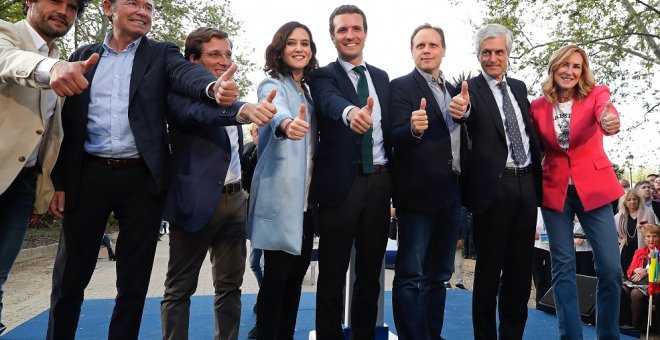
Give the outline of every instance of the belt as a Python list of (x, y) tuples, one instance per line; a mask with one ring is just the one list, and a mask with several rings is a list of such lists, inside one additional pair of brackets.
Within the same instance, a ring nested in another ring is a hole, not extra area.
[(527, 167), (505, 167), (504, 172), (506, 174), (507, 174), (515, 176), (520, 177), (532, 171), (530, 166), (525, 166)]
[(142, 158), (128, 158), (124, 159), (120, 158), (110, 158), (102, 157), (90, 154), (85, 154), (85, 158), (94, 162), (103, 164), (109, 168), (115, 169), (119, 169), (132, 167), (145, 164)]
[[(370, 174), (376, 174), (380, 173), (387, 172), (387, 166), (384, 164), (374, 164), (373, 167), (373, 172), (369, 173)], [(363, 171), (362, 164), (363, 163), (358, 163), (358, 170), (360, 174), (365, 174)]]
[(241, 181), (237, 181), (237, 182), (227, 184), (223, 186), (222, 193), (224, 193), (231, 194), (240, 192), (242, 190), (242, 186)]

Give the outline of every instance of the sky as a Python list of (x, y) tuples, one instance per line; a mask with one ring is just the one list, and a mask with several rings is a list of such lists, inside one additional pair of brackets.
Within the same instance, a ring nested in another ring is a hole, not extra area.
[[(367, 16), (368, 32), (364, 54), (365, 61), (387, 71), (391, 80), (409, 73), (415, 68), (410, 51), (410, 34), (418, 26), (426, 22), (444, 29), (447, 49), (440, 69), (450, 81), (463, 72), (475, 74), (480, 68), (475, 52), (473, 40), (474, 29), (472, 24), (481, 25), (487, 9), (473, 0), (454, 1), (460, 4), (454, 5), (447, 0), (405, 0), (401, 1), (385, 0), (356, 0), (352, 2), (332, 0), (315, 1), (305, 0), (250, 1), (232, 0), (230, 8), (234, 15), (244, 23), (242, 37), (234, 37), (235, 49), (240, 51), (242, 43), (255, 51), (251, 55), (259, 70), (247, 75), (256, 86), (245, 99), (249, 101), (256, 101), (256, 87), (266, 76), (262, 70), (264, 62), (263, 55), (275, 32), (281, 25), (289, 21), (298, 21), (310, 27), (317, 49), (317, 58), (321, 67), (336, 59), (337, 53), (330, 39), (328, 19), (332, 10), (340, 5), (349, 3), (359, 6)], [(655, 124), (648, 123), (634, 133), (635, 140), (630, 143), (629, 151), (635, 155), (635, 168), (646, 163), (660, 171), (660, 159), (651, 159), (649, 150), (660, 150), (660, 132)], [(612, 99), (621, 114), (622, 125), (624, 129), (641, 114), (641, 108), (633, 105), (623, 105)], [(609, 152), (610, 159), (617, 164), (624, 164), (626, 154)], [(606, 150), (614, 149), (621, 141), (616, 138), (605, 138), (604, 144)], [(524, 75), (508, 74), (525, 81)], [(541, 84), (530, 84), (539, 88)]]

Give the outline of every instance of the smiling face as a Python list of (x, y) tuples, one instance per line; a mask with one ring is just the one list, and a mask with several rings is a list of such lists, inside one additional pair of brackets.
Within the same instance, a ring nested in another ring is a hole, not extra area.
[(217, 77), (220, 77), (223, 73), (227, 71), (232, 64), (232, 54), (231, 45), (228, 39), (221, 39), (213, 36), (208, 42), (202, 43), (201, 50), (201, 55), (199, 59), (195, 59), (195, 55), (190, 55), (190, 61), (197, 63), (204, 67)]
[(299, 27), (294, 29), (290, 35), (287, 38), (284, 49), (281, 57), (284, 62), (290, 69), (293, 75), (301, 76), (304, 69), (310, 61), (312, 54), (312, 52), (309, 35), (305, 29)]
[(77, 15), (79, 6), (77, 0), (38, 0), (36, 1), (27, 1), (28, 10), (26, 18), (28, 22), (47, 43), (50, 43), (53, 39), (64, 36), (72, 26)]
[(117, 0), (113, 3), (108, 0), (103, 0), (103, 6), (106, 17), (110, 17), (112, 21), (115, 37), (121, 40), (135, 40), (149, 33), (152, 24), (153, 4), (153, 0)]
[(553, 76), (554, 81), (558, 88), (562, 90), (570, 90), (574, 89), (580, 80), (583, 72), (583, 65), (584, 61), (582, 55), (577, 52), (573, 53), (554, 71)]
[(431, 28), (421, 30), (413, 37), (412, 44), (412, 51), (413, 57), (416, 67), (436, 78), (439, 76), (439, 71), (442, 60), (445, 55), (445, 48), (442, 47), (443, 43), (440, 34), (435, 30)]
[(486, 39), (481, 42), (479, 55), (480, 61), (483, 71), (491, 77), (499, 81), (501, 81), (507, 68), (509, 53), (506, 48), (506, 39), (503, 35), (498, 37)]
[(341, 59), (355, 65), (359, 65), (362, 61), (362, 53), (367, 37), (367, 33), (364, 28), (363, 18), (360, 14), (354, 13), (336, 15), (333, 20), (334, 26), (334, 30), (331, 39), (336, 48)]

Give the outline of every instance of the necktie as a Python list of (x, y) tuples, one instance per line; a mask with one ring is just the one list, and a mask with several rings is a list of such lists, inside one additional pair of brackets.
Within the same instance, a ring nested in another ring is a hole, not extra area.
[(441, 109), (443, 112), (444, 119), (449, 131), (453, 131), (456, 126), (449, 112), (448, 108), (446, 104), (447, 103), (445, 95), (446, 95), (445, 88), (443, 81), (439, 78), (432, 78), (432, 83), (435, 84), (440, 91), (440, 94), (443, 99), (443, 103), (441, 105)]
[[(372, 126), (362, 135), (361, 148), (362, 171), (366, 174), (374, 173), (373, 164), (373, 153), (372, 149), (373, 145), (372, 132)], [(364, 66), (359, 66), (353, 67), (353, 71), (359, 74), (359, 78), (357, 86), (357, 92), (361, 107), (366, 106), (369, 95), (368, 83), (366, 77)]]
[(505, 127), (511, 144), (511, 148), (513, 152), (513, 158), (515, 165), (520, 165), (524, 164), (526, 157), (522, 140), (521, 134), (516, 117), (512, 102), (509, 97), (506, 83), (502, 81), (497, 84), (497, 86), (502, 93), (503, 99), (503, 108), (505, 119)]

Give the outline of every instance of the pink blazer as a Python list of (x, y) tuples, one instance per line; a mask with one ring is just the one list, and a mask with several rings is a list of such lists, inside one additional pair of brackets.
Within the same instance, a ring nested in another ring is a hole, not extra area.
[[(570, 125), (570, 143), (568, 152), (561, 148), (558, 142), (553, 118), (554, 114), (553, 105), (543, 96), (536, 99), (531, 103), (531, 119), (545, 150), (544, 158), (542, 162), (543, 182), (543, 206), (556, 211), (563, 211), (570, 175), (585, 210), (589, 211), (605, 205), (622, 196), (623, 192), (603, 147), (602, 139), (607, 133), (601, 128), (600, 117), (605, 105), (610, 98), (609, 89), (605, 86), (595, 86), (590, 94), (584, 99), (573, 104)], [(618, 115), (616, 109), (611, 105), (611, 110)]]

